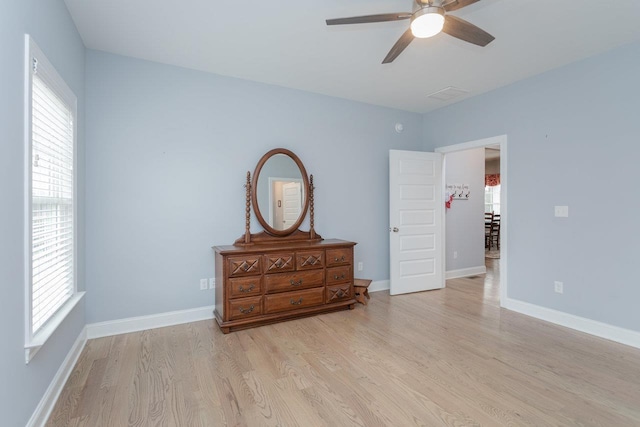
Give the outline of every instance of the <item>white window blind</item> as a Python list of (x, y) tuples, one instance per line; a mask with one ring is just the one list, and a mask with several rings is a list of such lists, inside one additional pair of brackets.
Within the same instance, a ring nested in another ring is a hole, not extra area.
[(72, 295), (74, 290), (74, 249), (73, 150), (73, 116), (71, 108), (55, 93), (37, 73), (37, 68), (32, 81), (32, 284), (32, 321), (34, 334)]
[(75, 121), (76, 98), (49, 62), (31, 39), (29, 47), (28, 70), (29, 84), (27, 91), (29, 134), (28, 142), (29, 176), (29, 191), (28, 210), (29, 214), (30, 270), (28, 274), (28, 309), (27, 342), (43, 342), (35, 338), (41, 330), (52, 328), (46, 323), (76, 294), (75, 277), (75, 193), (74, 189), (75, 181), (74, 169), (75, 161)]

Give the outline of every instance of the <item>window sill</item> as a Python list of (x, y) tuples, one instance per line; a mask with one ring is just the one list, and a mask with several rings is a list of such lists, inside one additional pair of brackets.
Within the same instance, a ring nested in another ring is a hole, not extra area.
[(84, 296), (86, 292), (78, 292), (70, 298), (32, 338), (32, 339), (25, 344), (25, 363), (28, 364), (39, 350), (53, 334), (67, 316)]

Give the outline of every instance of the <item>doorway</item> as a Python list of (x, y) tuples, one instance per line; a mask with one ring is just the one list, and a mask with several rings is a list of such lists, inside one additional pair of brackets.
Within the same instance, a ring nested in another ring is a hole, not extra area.
[(485, 254), (485, 258), (494, 259), (499, 259), (500, 253), (500, 226), (501, 222), (500, 197), (500, 151), (499, 146), (493, 146), (491, 147), (485, 147), (483, 151), (484, 155), (484, 223), (485, 240), (484, 243)]
[[(507, 135), (503, 135), (494, 137), (447, 146), (435, 148), (435, 152), (444, 154), (445, 160), (445, 170), (447, 153), (453, 153), (477, 148), (498, 147), (500, 151), (501, 160), (500, 165), (500, 204), (501, 220), (500, 251), (499, 273), (500, 279), (500, 305), (503, 306), (503, 302), (507, 301), (508, 289), (507, 275), (508, 257), (508, 214), (508, 201), (507, 196), (508, 192), (507, 159)], [(444, 222), (445, 231), (447, 226), (445, 217)]]
[(287, 178), (269, 177), (268, 183), (269, 193), (269, 203), (268, 222), (270, 226), (277, 230), (284, 230), (288, 228), (296, 222), (301, 212), (303, 200), (305, 196), (304, 191), (304, 187), (302, 179), (292, 178)]

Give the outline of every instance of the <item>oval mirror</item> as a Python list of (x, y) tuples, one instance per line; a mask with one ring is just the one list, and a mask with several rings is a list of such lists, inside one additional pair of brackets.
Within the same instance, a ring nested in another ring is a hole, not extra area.
[(286, 236), (296, 231), (304, 219), (308, 208), (309, 200), (308, 191), (309, 185), (306, 171), (300, 159), (292, 152), (285, 149), (279, 148), (270, 151), (261, 158), (254, 172), (252, 183), (252, 202), (256, 218), (267, 233), (276, 236)]

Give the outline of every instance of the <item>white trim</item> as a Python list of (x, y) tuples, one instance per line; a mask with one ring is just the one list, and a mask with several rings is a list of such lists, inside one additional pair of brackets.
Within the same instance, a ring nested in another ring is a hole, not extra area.
[(25, 427), (39, 427), (45, 425), (62, 391), (64, 386), (77, 362), (87, 341), (86, 328), (85, 326), (80, 333), (47, 389), (31, 417)]
[(500, 301), (503, 307), (512, 311), (582, 332), (616, 342), (637, 348), (640, 348), (640, 332), (619, 327), (544, 307), (518, 300), (508, 298)]
[(375, 281), (370, 284), (368, 288), (367, 288), (369, 292), (388, 291), (390, 288), (390, 280), (382, 280), (380, 281)]
[(33, 337), (30, 341), (25, 344), (25, 363), (28, 364), (39, 350), (52, 335), (58, 327), (64, 320), (69, 313), (73, 310), (78, 303), (84, 296), (86, 292), (80, 292), (73, 295), (47, 322)]
[[(504, 307), (503, 301), (507, 301), (508, 297), (508, 282), (507, 278), (508, 272), (508, 208), (508, 182), (507, 167), (508, 159), (507, 150), (508, 140), (507, 135), (500, 135), (498, 136), (472, 141), (453, 145), (435, 148), (435, 152), (439, 152), (443, 154), (477, 148), (485, 147), (499, 144), (500, 148), (501, 202), (501, 217), (500, 246), (501, 250), (500, 271), (500, 305)], [(445, 230), (446, 228), (446, 219), (445, 221)]]
[(486, 266), (482, 265), (484, 266), (479, 266), (466, 268), (462, 269), (446, 271), (445, 276), (446, 279), (452, 279), (473, 276), (482, 274), (486, 274)]
[(139, 331), (170, 326), (197, 321), (213, 319), (213, 314), (214, 306), (206, 306), (204, 307), (190, 309), (122, 319), (89, 324), (87, 326), (87, 338), (91, 339)]
[[(25, 97), (24, 104), (24, 168), (25, 172), (24, 179), (24, 213), (25, 217), (24, 234), (24, 306), (24, 339), (25, 345), (32, 340), (32, 294), (31, 290), (32, 266), (31, 260), (32, 240), (31, 226), (32, 220), (31, 204), (32, 196), (31, 181), (32, 167), (31, 158), (32, 154), (31, 137), (32, 119), (31, 121), (32, 99), (31, 51), (31, 44), (30, 37), (27, 33), (25, 36), (25, 58), (24, 93)], [(36, 354), (34, 351), (32, 355), (25, 354), (27, 362)]]

